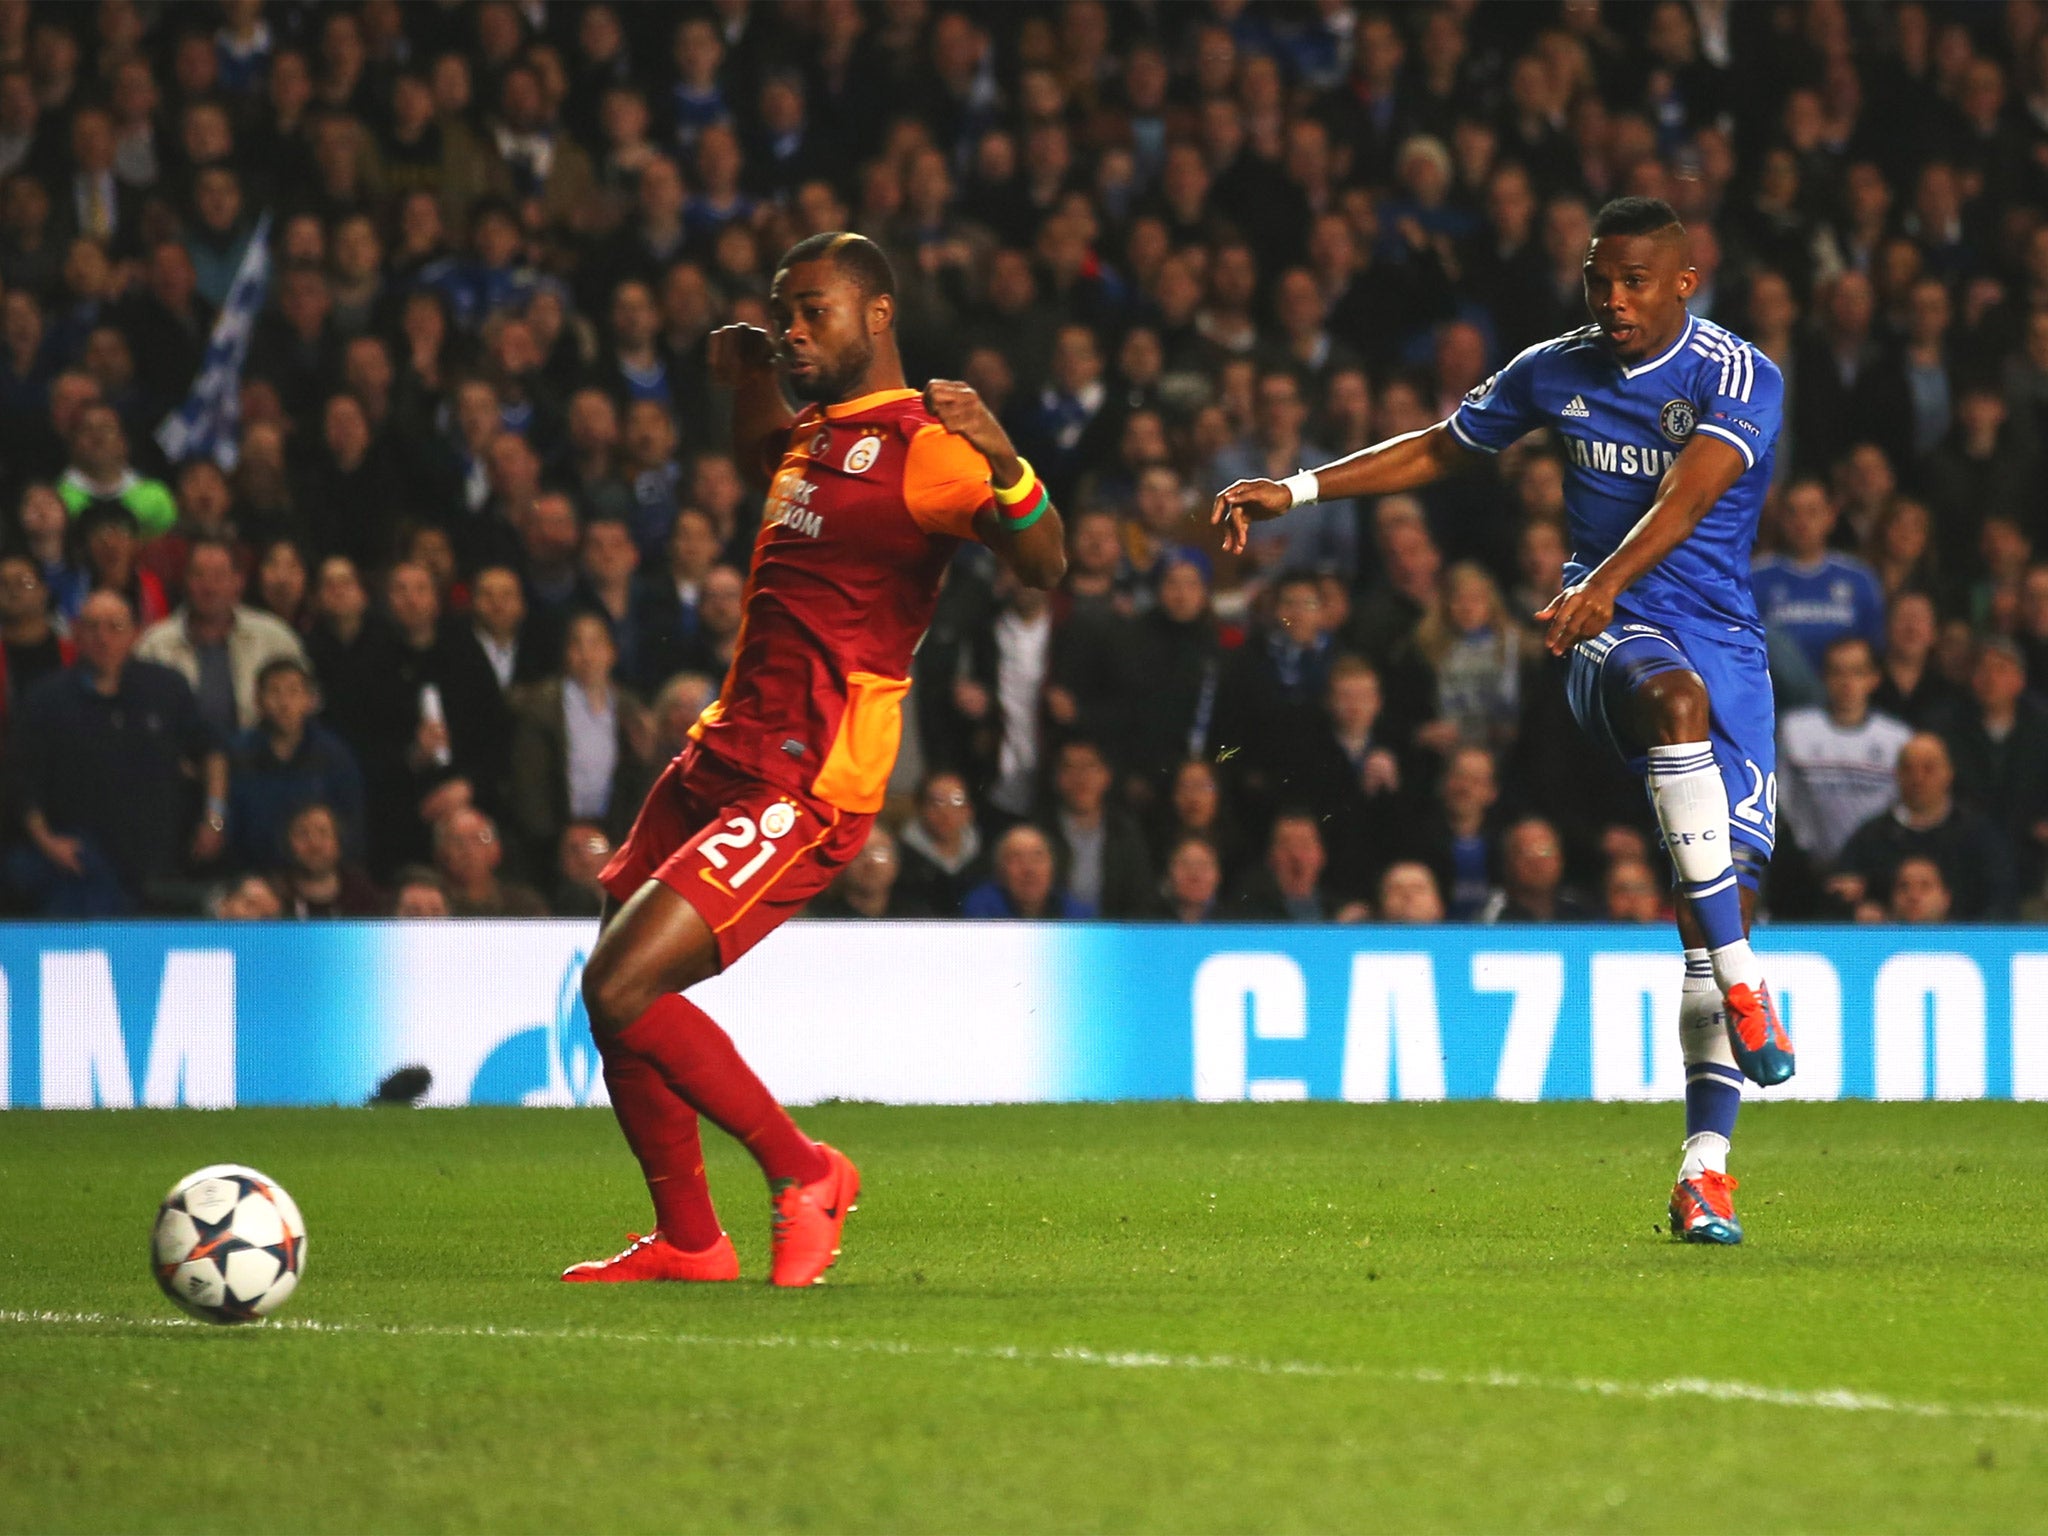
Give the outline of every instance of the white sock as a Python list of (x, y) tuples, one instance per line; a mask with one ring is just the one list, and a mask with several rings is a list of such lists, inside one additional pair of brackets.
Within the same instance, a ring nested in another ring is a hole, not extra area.
[[(1688, 948), (1685, 953), (1685, 973), (1682, 985), (1679, 1026), (1688, 1083), (1696, 1076), (1740, 1077), (1729, 1041), (1725, 1011), (1706, 949)], [(1731, 1145), (1727, 1136), (1704, 1130), (1685, 1139), (1678, 1179), (1689, 1179), (1705, 1169), (1725, 1174)]]
[(1740, 1075), (1728, 1038), (1726, 1016), (1709, 952), (1703, 948), (1687, 948), (1684, 952), (1686, 967), (1682, 984), (1679, 1026), (1683, 1059), (1689, 1080), (1696, 1067), (1710, 1064)]
[(1703, 1132), (1687, 1139), (1683, 1145), (1683, 1157), (1678, 1177), (1682, 1180), (1691, 1178), (1706, 1170), (1726, 1175), (1730, 1143), (1727, 1138), (1712, 1132)]
[(1726, 789), (1708, 741), (1650, 746), (1647, 755), (1650, 793), (1669, 855), (1684, 890), (1705, 930), (1715, 979), (1722, 994), (1738, 982), (1755, 987), (1762, 981), (1761, 970), (1740, 925), (1740, 896), (1729, 844), (1730, 815)]

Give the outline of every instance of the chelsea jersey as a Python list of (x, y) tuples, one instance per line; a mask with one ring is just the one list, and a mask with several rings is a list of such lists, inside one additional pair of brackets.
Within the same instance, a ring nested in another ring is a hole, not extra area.
[(1662, 478), (1694, 434), (1711, 435), (1738, 450), (1746, 469), (1687, 539), (1616, 599), (1616, 612), (1681, 631), (1762, 646), (1763, 629), (1750, 586), (1750, 560), (1782, 419), (1783, 381), (1777, 366), (1733, 333), (1690, 315), (1677, 341), (1659, 356), (1630, 366), (1612, 354), (1595, 325), (1531, 347), (1471, 392), (1449, 419), (1449, 429), (1465, 447), (1493, 454), (1538, 427), (1552, 427), (1564, 441), (1571, 558), (1564, 579), (1575, 585), (1613, 552), (1654, 503)]

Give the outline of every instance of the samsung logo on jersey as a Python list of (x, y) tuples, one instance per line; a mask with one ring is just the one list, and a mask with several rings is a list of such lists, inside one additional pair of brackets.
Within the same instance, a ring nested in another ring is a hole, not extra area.
[(1566, 435), (1565, 440), (1572, 463), (1579, 468), (1660, 479), (1677, 459), (1677, 450), (1586, 439)]

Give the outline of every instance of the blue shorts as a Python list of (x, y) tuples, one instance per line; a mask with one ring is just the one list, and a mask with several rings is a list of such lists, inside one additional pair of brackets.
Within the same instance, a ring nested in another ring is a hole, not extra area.
[(1710, 743), (1727, 790), (1730, 807), (1731, 852), (1740, 882), (1755, 890), (1774, 848), (1777, 792), (1775, 773), (1775, 709), (1766, 651), (1751, 640), (1723, 642), (1630, 617), (1619, 618), (1602, 633), (1578, 644), (1570, 654), (1567, 687), (1572, 712), (1590, 737), (1609, 746), (1634, 774), (1647, 780), (1647, 743), (1634, 740), (1626, 728), (1629, 695), (1647, 679), (1672, 671), (1691, 671), (1703, 681), (1710, 705)]

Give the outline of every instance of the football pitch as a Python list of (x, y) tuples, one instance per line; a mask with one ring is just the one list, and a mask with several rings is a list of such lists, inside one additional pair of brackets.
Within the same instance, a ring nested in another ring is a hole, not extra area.
[[(17, 1113), (0, 1124), (0, 1530), (2007, 1530), (2048, 1527), (2047, 1104), (1777, 1105), (1746, 1108), (1736, 1158), (1748, 1247), (1683, 1248), (1659, 1230), (1679, 1135), (1675, 1105), (1274, 1105), (911, 1109), (829, 1104), (800, 1117), (862, 1163), (866, 1189), (828, 1286), (791, 1294), (766, 1287), (767, 1205), (758, 1176), (733, 1146), (707, 1131), (714, 1187), (751, 1278), (729, 1286), (562, 1286), (555, 1273), (644, 1229), (644, 1190), (604, 1110)], [(149, 1279), (146, 1240), (157, 1199), (191, 1168), (224, 1159), (256, 1165), (296, 1195), (311, 1231), (306, 1279), (278, 1325), (226, 1330), (183, 1321)]]

